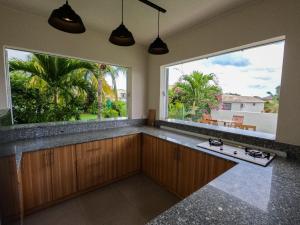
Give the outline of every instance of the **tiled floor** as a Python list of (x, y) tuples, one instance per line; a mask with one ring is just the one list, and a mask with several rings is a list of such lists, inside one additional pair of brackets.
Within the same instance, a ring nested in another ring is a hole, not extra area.
[(88, 193), (74, 199), (69, 200), (60, 204), (26, 217), (24, 223), (26, 225), (112, 225), (140, 225), (144, 224), (179, 201), (177, 197), (165, 190), (143, 175), (137, 175), (127, 179), (107, 186), (93, 192)]

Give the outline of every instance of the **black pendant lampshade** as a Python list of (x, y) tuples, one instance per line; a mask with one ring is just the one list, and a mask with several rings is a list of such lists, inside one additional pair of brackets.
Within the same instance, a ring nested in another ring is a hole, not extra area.
[(132, 34), (126, 27), (123, 23), (123, 0), (122, 1), (122, 22), (120, 26), (119, 26), (114, 30), (112, 32), (110, 36), (109, 41), (114, 44), (120, 46), (131, 46), (135, 44), (135, 42), (134, 38)]
[(165, 54), (169, 53), (169, 50), (167, 44), (164, 42), (162, 40), (159, 35), (159, 17), (160, 11), (158, 11), (158, 37), (153, 41), (155, 42), (152, 42), (148, 49), (148, 51), (150, 54), (159, 55)]
[(77, 15), (73, 9), (72, 9), (68, 3), (68, 0), (64, 5), (57, 9), (53, 10), (48, 20), (48, 23), (55, 28), (62, 31), (70, 33), (84, 33), (86, 29), (79, 15)]

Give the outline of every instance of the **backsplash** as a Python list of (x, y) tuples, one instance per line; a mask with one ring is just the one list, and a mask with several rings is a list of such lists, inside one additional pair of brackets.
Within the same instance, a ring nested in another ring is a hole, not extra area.
[(114, 120), (94, 121), (90, 121), (60, 122), (56, 122), (36, 124), (29, 124), (8, 126), (4, 126), (0, 127), (0, 143), (25, 139), (34, 138), (38, 138), (58, 135), (63, 134), (69, 134), (85, 132), (113, 128), (131, 126), (140, 126), (145, 124), (146, 120), (144, 119), (123, 119), (121, 120)]

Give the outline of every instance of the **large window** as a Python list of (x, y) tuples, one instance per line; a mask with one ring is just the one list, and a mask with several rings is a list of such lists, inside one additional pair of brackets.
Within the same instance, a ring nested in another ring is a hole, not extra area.
[(118, 66), (97, 63), (75, 59), (56, 56), (52, 55), (28, 52), (10, 49), (6, 49), (8, 67), (11, 93), (13, 122), (16, 124), (35, 123), (57, 121), (92, 120), (106, 118), (114, 118), (127, 117), (127, 68)]
[(249, 130), (275, 134), (276, 130), (279, 105), (280, 89), (284, 47), (284, 41), (276, 42), (219, 55), (170, 66), (166, 67), (167, 83), (168, 94), (166, 116), (167, 118), (191, 121), (199, 123), (204, 123), (219, 126), (224, 126), (239, 129)]

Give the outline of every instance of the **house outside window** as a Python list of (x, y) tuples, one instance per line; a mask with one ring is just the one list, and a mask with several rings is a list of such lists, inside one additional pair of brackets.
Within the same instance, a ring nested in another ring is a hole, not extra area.
[[(204, 56), (197, 60), (187, 61), (181, 63), (165, 66), (165, 77), (162, 81), (168, 91), (161, 91), (168, 95), (161, 95), (161, 103), (162, 107), (160, 113), (162, 117), (170, 119), (184, 120), (199, 123), (207, 123), (214, 126), (231, 126), (231, 128), (241, 129), (273, 134), (277, 133), (276, 132), (279, 104), (281, 78), (284, 48), (285, 41), (282, 39), (276, 42), (270, 42), (266, 41), (260, 45), (255, 45), (226, 53)], [(237, 126), (234, 126), (236, 117), (242, 118)]]

